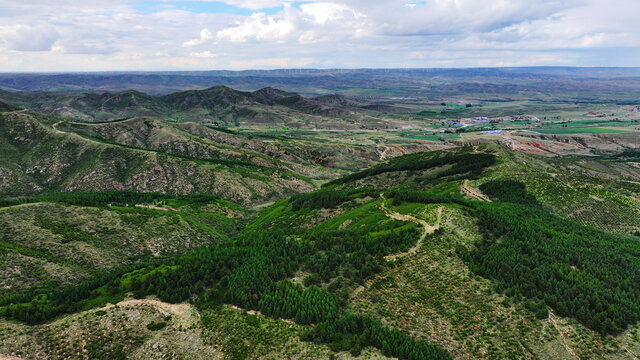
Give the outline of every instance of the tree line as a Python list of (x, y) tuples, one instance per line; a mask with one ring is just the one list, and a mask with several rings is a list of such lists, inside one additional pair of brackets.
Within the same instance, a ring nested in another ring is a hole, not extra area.
[(464, 175), (471, 178), (479, 176), (483, 169), (494, 164), (496, 160), (494, 155), (485, 153), (472, 153), (467, 149), (460, 152), (444, 153), (439, 151), (427, 152), (422, 152), (406, 155), (392, 159), (387, 163), (376, 165), (369, 168), (334, 180), (323, 185), (325, 187), (341, 184), (388, 172), (407, 171), (414, 171), (440, 167), (447, 165), (451, 165), (450, 167), (438, 172), (435, 176), (439, 178), (456, 175)]
[(88, 192), (53, 192), (35, 196), (12, 199), (0, 199), (0, 207), (4, 207), (37, 202), (48, 202), (61, 203), (70, 205), (83, 206), (103, 207), (108, 206), (132, 206), (136, 204), (148, 204), (156, 202), (169, 201), (175, 201), (181, 204), (190, 205), (203, 205), (221, 200), (216, 196), (208, 194), (193, 194), (181, 196), (174, 196), (167, 194), (148, 192), (125, 191), (105, 190), (106, 191)]
[(452, 359), (451, 355), (441, 347), (432, 345), (422, 340), (417, 340), (403, 333), (397, 329), (391, 329), (382, 325), (379, 321), (369, 316), (349, 313), (337, 320), (320, 323), (305, 334), (301, 339), (323, 343), (328, 343), (332, 351), (350, 351), (352, 355), (358, 356), (363, 348), (370, 346), (378, 348), (386, 356), (412, 360), (433, 359)]

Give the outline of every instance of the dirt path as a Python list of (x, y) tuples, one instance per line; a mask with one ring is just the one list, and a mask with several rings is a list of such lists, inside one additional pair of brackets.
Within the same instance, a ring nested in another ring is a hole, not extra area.
[(380, 159), (381, 161), (386, 160), (386, 155), (387, 153), (390, 149), (387, 145), (383, 146), (384, 149), (380, 155)]
[(55, 127), (64, 121), (59, 121), (53, 124), (52, 125), (53, 130), (57, 133), (62, 133), (60, 134), (66, 133), (62, 131), (56, 128), (58, 127)]
[[(256, 315), (265, 316), (260, 311), (256, 310), (249, 310), (248, 309), (247, 314), (252, 315)], [(237, 311), (243, 312), (246, 310), (242, 308), (234, 305), (227, 305), (232, 309), (233, 309)], [(290, 324), (296, 324), (293, 320), (281, 318), (276, 319)]]
[(379, 194), (382, 200), (380, 207), (387, 217), (397, 220), (408, 222), (413, 222), (421, 225), (424, 230), (414, 247), (410, 248), (407, 252), (391, 255), (385, 257), (386, 260), (394, 260), (399, 257), (415, 253), (417, 249), (421, 247), (423, 242), (427, 235), (432, 233), (439, 228), (442, 215), (442, 207), (437, 208), (437, 220), (435, 225), (428, 224), (425, 220), (419, 219), (410, 215), (398, 213), (388, 208), (384, 203), (385, 198), (383, 194)]
[(562, 341), (563, 345), (566, 350), (571, 356), (575, 358), (579, 358), (578, 356), (573, 349), (569, 346), (563, 333), (561, 328), (558, 325), (556, 321), (556, 317), (550, 310), (549, 315), (549, 319), (551, 323), (555, 328), (558, 332)]
[(135, 207), (147, 208), (152, 209), (166, 211), (175, 211), (179, 212), (180, 210), (169, 206), (163, 207), (154, 205), (136, 204)]
[(468, 181), (469, 180), (464, 180), (462, 184), (461, 185), (461, 191), (462, 191), (467, 195), (472, 198), (476, 200), (482, 201), (491, 202), (491, 199), (479, 191), (469, 186)]

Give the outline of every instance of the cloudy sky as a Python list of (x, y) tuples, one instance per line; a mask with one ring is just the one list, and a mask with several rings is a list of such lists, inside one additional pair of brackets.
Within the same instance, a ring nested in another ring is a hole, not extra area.
[(29, 71), (181, 70), (298, 68), (421, 67), (466, 67), (543, 65), (572, 66), (640, 66), (640, 0), (428, 0), (424, 1), (362, 0), (326, 0), (297, 2), (276, 0), (224, 0), (220, 1), (124, 0), (0, 0), (0, 72)]

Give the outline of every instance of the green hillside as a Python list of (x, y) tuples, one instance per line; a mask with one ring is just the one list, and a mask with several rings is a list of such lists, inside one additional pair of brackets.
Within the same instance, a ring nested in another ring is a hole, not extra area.
[(17, 107), (6, 103), (4, 102), (0, 102), (0, 112), (7, 112), (19, 110), (20, 108)]
[(288, 142), (282, 143), (263, 141), (259, 139), (253, 139), (231, 132), (224, 132), (194, 123), (168, 123), (156, 119), (143, 117), (107, 123), (95, 124), (72, 122), (60, 122), (56, 128), (92, 139), (139, 149), (145, 149), (192, 159), (196, 159), (230, 165), (244, 165), (248, 167), (264, 167), (293, 172), (311, 178), (328, 178), (331, 172), (310, 154), (298, 151)]
[[(407, 359), (543, 358), (617, 359), (639, 356), (638, 322), (640, 291), (640, 239), (637, 235), (638, 207), (631, 201), (640, 197), (631, 161), (556, 159), (522, 154), (492, 144), (402, 156), (339, 179), (314, 192), (281, 199), (257, 213), (238, 233), (236, 224), (203, 214), (211, 199), (191, 206), (188, 198), (156, 197), (153, 202), (176, 210), (150, 210), (150, 221), (166, 224), (161, 232), (186, 231), (195, 227), (231, 235), (229, 241), (222, 235), (192, 252), (169, 259), (142, 263), (134, 271), (124, 268), (67, 285), (32, 290), (0, 298), (0, 315), (7, 319), (0, 329), (4, 352), (14, 352), (28, 342), (30, 349), (56, 356), (78, 352), (80, 343), (52, 336), (52, 331), (68, 324), (95, 343), (123, 345), (119, 348), (92, 346), (94, 357), (154, 356), (153, 348), (166, 348), (177, 357), (194, 352), (229, 358), (393, 357)], [(28, 224), (30, 212), (16, 209), (44, 206), (61, 211), (83, 210), (122, 214), (138, 213), (140, 209), (104, 205), (107, 201), (121, 205), (124, 196), (108, 193), (93, 200), (68, 194), (51, 204), (12, 205), (0, 211), (13, 211)], [(590, 211), (579, 217), (563, 210), (591, 205), (583, 199), (597, 197), (598, 211), (611, 212), (609, 226), (600, 226)], [(64, 228), (81, 224), (31, 223), (36, 231), (58, 231), (65, 240)], [(220, 211), (242, 214), (242, 210), (221, 202)], [(125, 340), (121, 335), (126, 328), (135, 332), (137, 340)], [(145, 327), (129, 323), (133, 313), (144, 319)], [(132, 199), (149, 202), (149, 195), (130, 193)], [(176, 346), (174, 336), (191, 339)], [(126, 299), (117, 307), (97, 308)], [(72, 238), (68, 245), (83, 240)], [(612, 211), (616, 205), (625, 211)]]
[[(205, 153), (199, 157), (190, 157), (188, 152), (178, 151), (180, 144), (171, 148), (150, 146), (146, 148), (132, 146), (125, 141), (118, 143), (62, 130), (56, 126), (61, 123), (56, 119), (27, 112), (9, 112), (0, 114), (0, 194), (7, 196), (18, 196), (50, 191), (77, 191), (130, 190), (142, 192), (156, 192), (180, 195), (203, 193), (218, 195), (222, 198), (245, 204), (277, 198), (296, 192), (310, 191), (313, 187), (307, 179), (288, 170), (284, 166), (276, 167), (273, 162), (266, 161), (262, 164), (254, 164), (262, 157), (254, 152), (249, 155), (240, 154), (227, 160), (222, 156), (216, 158)], [(215, 145), (205, 144), (199, 148), (213, 152)]]
[(3, 231), (0, 235), (2, 266), (0, 283), (7, 293), (20, 292), (27, 288), (46, 287), (77, 284), (103, 272), (150, 261), (164, 260), (183, 253), (187, 253), (197, 248), (227, 241), (241, 226), (247, 213), (238, 206), (209, 196), (187, 197), (173, 199), (161, 194), (117, 192), (95, 193), (56, 193), (48, 195), (5, 202), (0, 209), (0, 221)]

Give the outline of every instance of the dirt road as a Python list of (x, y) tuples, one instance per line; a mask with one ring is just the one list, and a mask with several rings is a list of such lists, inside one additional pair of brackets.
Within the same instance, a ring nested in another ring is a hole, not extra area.
[(476, 200), (482, 201), (491, 202), (491, 199), (487, 196), (479, 191), (473, 188), (468, 184), (468, 180), (464, 180), (462, 184), (461, 185), (461, 191), (462, 191), (467, 195), (472, 198)]
[(379, 194), (382, 200), (380, 207), (387, 217), (397, 220), (416, 223), (422, 226), (424, 230), (414, 247), (410, 248), (407, 252), (391, 255), (385, 257), (386, 260), (393, 260), (399, 257), (415, 253), (417, 249), (421, 247), (423, 242), (427, 235), (432, 233), (439, 228), (442, 215), (442, 207), (437, 208), (437, 219), (436, 224), (432, 225), (428, 224), (425, 220), (419, 219), (410, 215), (398, 213), (388, 208), (384, 203), (385, 198), (383, 194)]

